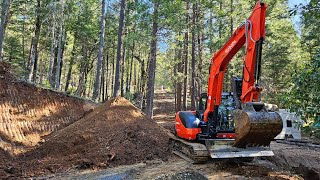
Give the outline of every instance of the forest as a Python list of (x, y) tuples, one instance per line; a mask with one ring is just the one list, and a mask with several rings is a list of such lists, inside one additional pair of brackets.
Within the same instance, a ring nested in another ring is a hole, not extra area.
[[(16, 76), (35, 85), (63, 92), (75, 96), (91, 99), (98, 102), (103, 102), (112, 97), (121, 96), (134, 101), (140, 101), (139, 105), (148, 116), (152, 116), (154, 91), (164, 89), (168, 92), (175, 93), (176, 111), (194, 109), (199, 86), (202, 92), (206, 92), (208, 72), (211, 56), (227, 41), (234, 31), (251, 13), (255, 0), (119, 0), (1, 0), (0, 48), (0, 60), (10, 64)], [(261, 84), (263, 88), (262, 101), (275, 104), (282, 108), (287, 108), (298, 113), (308, 122), (320, 127), (320, 0), (310, 0), (303, 4), (298, 4), (293, 7), (289, 7), (288, 0), (265, 0), (268, 6), (266, 24), (266, 39), (263, 47)], [(241, 77), (244, 51), (240, 51), (229, 64), (223, 91), (230, 91), (231, 84), (230, 79), (235, 76)], [(300, 21), (295, 25), (293, 19), (297, 15)]]

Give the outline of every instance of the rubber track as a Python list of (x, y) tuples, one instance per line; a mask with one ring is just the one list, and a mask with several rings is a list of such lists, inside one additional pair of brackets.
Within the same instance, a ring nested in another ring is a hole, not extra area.
[(189, 142), (185, 140), (180, 139), (176, 137), (171, 137), (169, 140), (169, 146), (172, 152), (184, 159), (192, 163), (204, 163), (208, 160), (209, 156), (208, 152), (206, 148), (203, 144), (193, 142)]

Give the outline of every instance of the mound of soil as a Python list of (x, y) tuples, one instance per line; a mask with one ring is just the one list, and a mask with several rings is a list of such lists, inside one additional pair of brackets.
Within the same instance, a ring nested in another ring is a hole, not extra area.
[(12, 157), (4, 150), (0, 148), (0, 178), (3, 179), (5, 177), (7, 177), (7, 173), (6, 171), (7, 167), (6, 165), (10, 163), (12, 159)]
[(96, 167), (101, 168), (127, 164), (132, 164), (149, 160), (156, 159), (166, 160), (169, 154), (168, 145), (168, 136), (165, 131), (152, 120), (143, 114), (139, 109), (133, 106), (128, 100), (118, 97), (105, 103), (91, 112), (83, 118), (79, 120), (67, 127), (50, 135), (47, 140), (39, 148), (32, 152), (25, 154), (23, 161), (28, 164), (22, 167), (22, 171), (25, 176), (32, 176), (43, 173), (54, 173), (64, 171), (70, 168), (77, 168), (82, 169)]
[(0, 141), (0, 148), (4, 149), (12, 154), (18, 154), (24, 152), (41, 142), (43, 137), (51, 133), (67, 126), (85, 115), (87, 111), (94, 108), (95, 104), (89, 101), (69, 96), (65, 94), (46, 89), (40, 88), (26, 82), (16, 79), (10, 70), (10, 65), (2, 62), (0, 65)]

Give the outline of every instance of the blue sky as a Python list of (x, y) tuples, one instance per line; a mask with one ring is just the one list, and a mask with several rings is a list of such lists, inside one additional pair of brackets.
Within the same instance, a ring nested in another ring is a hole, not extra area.
[[(288, 3), (289, 7), (292, 8), (296, 5), (302, 4), (305, 5), (311, 1), (309, 0), (289, 0)], [(300, 15), (297, 15), (293, 17), (293, 21), (295, 28), (296, 31), (299, 32), (300, 32), (299, 25), (300, 19)]]

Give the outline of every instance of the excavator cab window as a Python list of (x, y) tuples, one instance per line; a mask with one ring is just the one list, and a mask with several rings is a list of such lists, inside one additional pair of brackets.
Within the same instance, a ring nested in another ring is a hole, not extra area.
[(202, 111), (204, 111), (206, 109), (207, 99), (207, 93), (201, 93), (200, 98), (198, 103), (199, 103), (198, 107), (200, 108), (197, 110)]
[(240, 95), (241, 97), (242, 91), (242, 78), (234, 77), (231, 79), (232, 85), (232, 90), (235, 103), (237, 109), (241, 108)]

